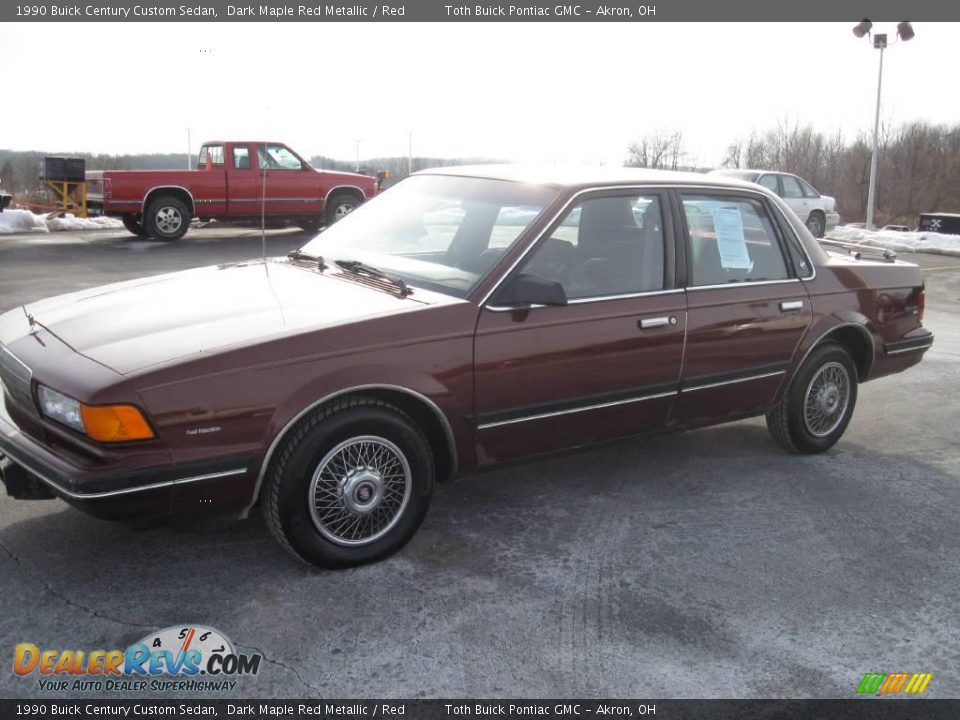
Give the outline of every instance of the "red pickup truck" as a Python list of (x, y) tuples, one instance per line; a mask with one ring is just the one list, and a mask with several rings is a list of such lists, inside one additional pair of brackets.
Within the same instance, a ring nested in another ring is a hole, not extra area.
[(121, 217), (126, 228), (136, 235), (162, 240), (178, 240), (186, 233), (193, 217), (204, 219), (265, 221), (271, 224), (283, 219), (312, 232), (325, 224), (330, 224), (372, 196), (377, 190), (377, 178), (358, 174), (317, 170), (283, 143), (256, 141), (206, 142), (201, 148), (197, 170), (91, 171), (86, 173), (88, 207), (106, 214)]

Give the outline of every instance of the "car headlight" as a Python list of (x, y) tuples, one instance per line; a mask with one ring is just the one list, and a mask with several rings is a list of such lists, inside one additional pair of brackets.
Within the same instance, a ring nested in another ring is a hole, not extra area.
[(89, 406), (43, 385), (38, 385), (38, 397), (42, 413), (47, 417), (100, 442), (120, 442), (151, 439), (155, 437), (152, 428), (138, 409), (130, 405)]
[(79, 402), (48, 387), (39, 384), (38, 389), (38, 397), (43, 415), (85, 434), (85, 429), (83, 424)]

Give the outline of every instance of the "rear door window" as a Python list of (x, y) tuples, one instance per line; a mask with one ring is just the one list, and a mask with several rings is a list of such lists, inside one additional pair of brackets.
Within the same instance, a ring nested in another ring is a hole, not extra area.
[(682, 199), (689, 235), (688, 242), (690, 273), (688, 286), (706, 286), (753, 282), (784, 280), (789, 276), (782, 250), (772, 223), (763, 205), (759, 200), (735, 196), (683, 194)]

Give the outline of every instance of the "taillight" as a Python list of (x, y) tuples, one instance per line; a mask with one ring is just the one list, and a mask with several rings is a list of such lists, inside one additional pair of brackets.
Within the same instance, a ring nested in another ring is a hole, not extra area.
[(925, 306), (925, 289), (922, 288), (919, 294), (917, 303), (918, 315), (918, 319), (922, 324), (924, 312)]

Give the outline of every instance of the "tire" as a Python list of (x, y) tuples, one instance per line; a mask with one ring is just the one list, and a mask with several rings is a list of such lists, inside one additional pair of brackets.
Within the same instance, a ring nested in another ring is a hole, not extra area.
[(139, 215), (127, 214), (123, 214), (121, 218), (124, 226), (130, 233), (138, 237), (144, 238), (149, 235), (141, 222), (141, 218)]
[(357, 208), (361, 203), (356, 196), (350, 193), (342, 192), (337, 192), (332, 195), (326, 205), (325, 212), (325, 221), (328, 226), (332, 224)]
[(192, 214), (185, 203), (176, 197), (167, 195), (151, 201), (144, 216), (143, 225), (150, 238), (163, 241), (176, 241), (183, 237), (188, 230), (192, 218)]
[(323, 225), (323, 221), (319, 218), (302, 220), (297, 223), (305, 232), (313, 234), (318, 232)]
[(429, 508), (435, 480), (434, 462), (428, 441), (409, 416), (387, 403), (367, 398), (344, 399), (310, 413), (283, 443), (268, 470), (263, 493), (264, 514), (271, 533), (285, 549), (307, 563), (326, 568), (343, 568), (381, 560), (402, 548), (418, 530)]
[(824, 452), (835, 444), (846, 430), (854, 411), (857, 399), (858, 379), (856, 367), (850, 355), (839, 344), (828, 342), (814, 349), (794, 376), (780, 403), (766, 415), (768, 429), (775, 440), (788, 451), (800, 454), (812, 454)]
[(812, 211), (808, 217), (806, 224), (812, 235), (816, 238), (822, 238), (825, 233), (825, 218), (824, 214), (818, 211)]

